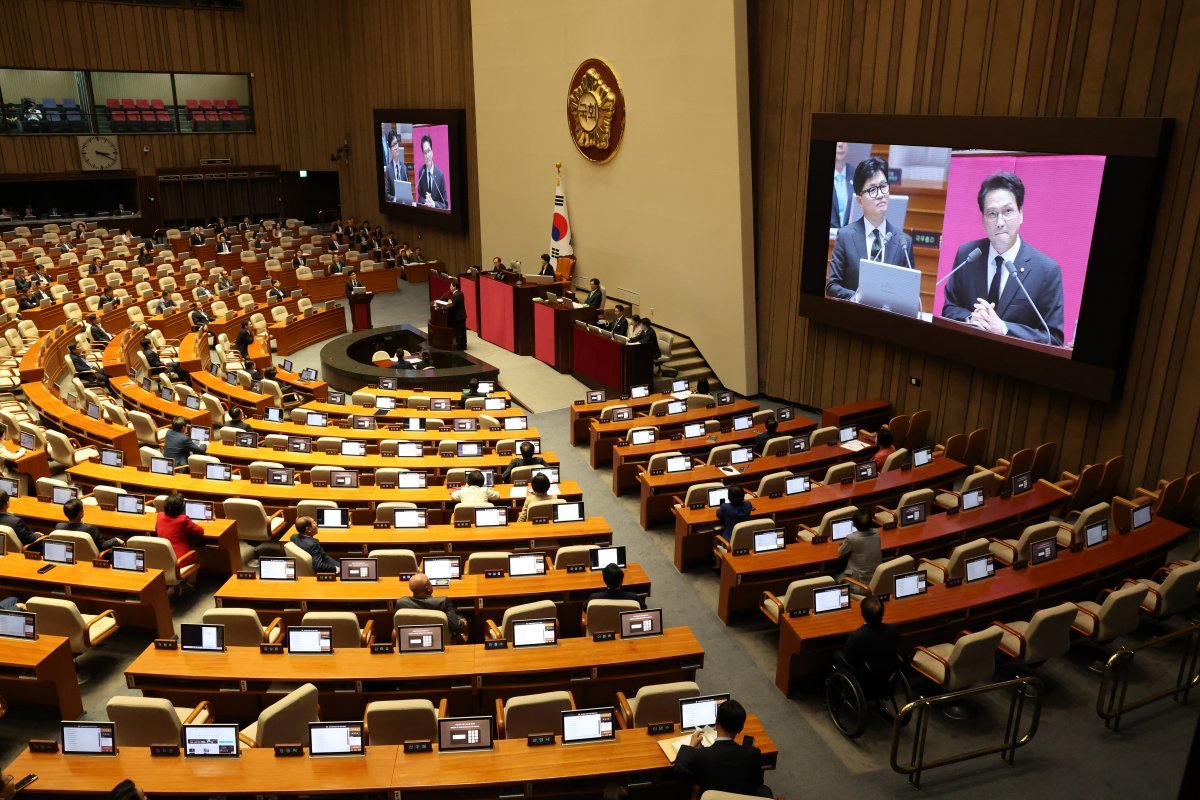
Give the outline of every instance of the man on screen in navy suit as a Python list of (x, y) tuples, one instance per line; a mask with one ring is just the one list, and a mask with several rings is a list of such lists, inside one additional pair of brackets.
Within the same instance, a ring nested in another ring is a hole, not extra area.
[(858, 163), (854, 170), (853, 191), (856, 200), (863, 207), (863, 217), (839, 230), (835, 241), (830, 263), (826, 289), (827, 296), (850, 301), (856, 300), (859, 286), (859, 261), (864, 258), (897, 266), (910, 267), (912, 262), (911, 237), (886, 220), (890, 194), (886, 161), (877, 157), (870, 157)]
[(960, 265), (976, 247), (987, 255), (964, 266), (950, 277), (946, 284), (942, 316), (974, 325), (991, 333), (1059, 346), (1063, 345), (1064, 305), (1061, 268), (1055, 261), (1022, 240), (1019, 235), (1026, 187), (1015, 173), (1001, 172), (990, 176), (982, 183), (977, 197), (987, 238), (965, 243), (958, 248), (953, 264)]

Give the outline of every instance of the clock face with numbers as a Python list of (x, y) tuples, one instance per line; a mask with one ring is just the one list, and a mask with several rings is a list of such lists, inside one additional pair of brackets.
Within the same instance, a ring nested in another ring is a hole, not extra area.
[(121, 165), (120, 155), (116, 137), (102, 135), (78, 136), (78, 147), (82, 169), (87, 170), (111, 170), (120, 169)]

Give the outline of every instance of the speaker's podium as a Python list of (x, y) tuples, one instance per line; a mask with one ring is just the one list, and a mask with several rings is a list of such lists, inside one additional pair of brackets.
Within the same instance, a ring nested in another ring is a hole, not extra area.
[(370, 306), (374, 295), (369, 292), (357, 292), (347, 295), (351, 314), (352, 331), (370, 330), (373, 326)]
[(448, 318), (449, 306), (444, 304), (434, 302), (431, 306), (431, 313), (428, 325), (428, 343), (431, 348), (442, 350), (450, 350), (454, 348), (455, 342), (454, 330)]

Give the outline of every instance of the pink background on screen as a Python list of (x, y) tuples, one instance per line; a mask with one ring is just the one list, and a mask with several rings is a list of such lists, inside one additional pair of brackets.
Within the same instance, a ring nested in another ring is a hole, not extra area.
[[(954, 259), (959, 246), (986, 236), (977, 200), (978, 187), (987, 176), (1002, 171), (1015, 172), (1022, 180), (1026, 188), (1020, 236), (1022, 240), (1056, 261), (1062, 269), (1064, 298), (1064, 339), (1069, 345), (1074, 339), (1092, 239), (1105, 158), (1101, 156), (1065, 155), (1060, 156), (1010, 155), (979, 156), (954, 154), (951, 158), (937, 276), (939, 280), (956, 266)], [(945, 300), (944, 283), (936, 293), (933, 313), (940, 316)]]
[[(411, 176), (415, 194), (421, 170), (424, 165), (424, 156), (421, 145), (422, 136), (428, 135), (432, 141), (433, 149), (433, 160), (436, 167), (444, 174), (445, 182), (447, 210), (452, 208), (450, 159), (448, 139), (448, 127), (444, 125), (421, 125), (413, 124), (413, 148), (414, 170)], [(425, 198), (417, 196), (416, 202), (420, 206)]]

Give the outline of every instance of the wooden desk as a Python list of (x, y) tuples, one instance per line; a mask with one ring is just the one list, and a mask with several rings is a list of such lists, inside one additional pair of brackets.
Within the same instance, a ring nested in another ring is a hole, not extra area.
[(448, 698), (450, 714), (493, 713), (495, 699), (542, 691), (571, 690), (579, 708), (613, 703), (616, 690), (632, 694), (643, 685), (693, 679), (703, 664), (704, 650), (689, 628), (668, 628), (663, 636), (597, 643), (586, 637), (566, 638), (553, 647), (485, 651), (483, 644), (453, 645), (441, 653), (407, 654), (372, 654), (367, 648), (339, 649), (326, 656), (265, 655), (253, 647), (234, 647), (223, 653), (146, 650), (125, 670), (128, 685), (150, 697), (165, 697), (182, 706), (208, 700), (219, 718), (251, 719), (294, 686), (311, 681), (321, 693), (322, 714), (331, 719), (361, 719), (368, 701), (410, 698)]
[[(520, 407), (512, 405), (502, 410), (487, 411), (474, 409), (455, 408), (450, 411), (436, 411), (428, 409), (409, 408), (400, 405), (381, 416), (376, 416), (377, 409), (372, 406), (363, 406), (352, 403), (340, 404), (310, 401), (301, 406), (307, 410), (318, 411), (332, 417), (346, 417), (354, 415), (374, 416), (379, 424), (399, 424), (403, 419), (410, 418), (433, 419), (444, 420), (443, 425), (450, 426), (454, 419), (477, 418), (483, 414), (501, 420), (507, 417), (527, 416), (528, 412)], [(527, 431), (509, 431), (514, 437)]]
[[(178, 353), (178, 360), (182, 369), (188, 373), (191, 380), (198, 388), (200, 392), (209, 392), (228, 403), (248, 409), (253, 413), (263, 413), (266, 408), (274, 404), (271, 396), (255, 392), (230, 384), (224, 379), (211, 374), (208, 370), (211, 358), (211, 352), (207, 345), (207, 337), (201, 337), (196, 333), (188, 333), (180, 342)], [(201, 338), (205, 340), (201, 346)]]
[(71, 600), (86, 613), (107, 609), (113, 609), (121, 625), (150, 629), (157, 638), (169, 638), (174, 635), (171, 609), (162, 572), (156, 569), (148, 569), (142, 573), (96, 568), (90, 562), (56, 566), (48, 572), (39, 575), (38, 570), (47, 565), (42, 562), (29, 560), (17, 552), (0, 557), (0, 588), (23, 599), (33, 596), (62, 596)]
[[(204, 530), (205, 546), (198, 553), (202, 569), (228, 575), (241, 568), (241, 559), (235, 522), (225, 519), (196, 522)], [(97, 526), (108, 537), (125, 538), (136, 535), (155, 536), (156, 513), (152, 510), (142, 515), (122, 513), (85, 504), (83, 522)], [(10, 500), (9, 511), (23, 518), (30, 527), (41, 532), (51, 532), (56, 524), (63, 521), (62, 507), (49, 502), (44, 502), (32, 497), (17, 497)]]
[(591, 465), (594, 469), (612, 463), (612, 450), (618, 441), (625, 439), (631, 429), (650, 426), (658, 427), (658, 436), (667, 437), (677, 431), (681, 431), (686, 424), (711, 420), (723, 420), (742, 414), (751, 414), (759, 409), (758, 404), (742, 399), (736, 399), (733, 403), (723, 406), (717, 405), (707, 408), (692, 408), (677, 414), (664, 414), (660, 416), (636, 415), (631, 420), (619, 421), (602, 421), (598, 418), (589, 422), (589, 438)]
[(515, 283), (497, 278), (489, 274), (483, 274), (478, 277), (480, 313), (480, 337), (519, 355), (533, 356), (534, 352), (533, 341), (533, 317), (532, 298), (544, 297), (547, 292), (561, 294), (566, 284)]
[[(922, 524), (880, 531), (883, 559), (888, 560), (901, 554), (942, 556), (951, 546), (981, 537), (997, 537), (1010, 532), (1017, 533), (1026, 526), (1044, 520), (1050, 515), (1059, 513), (1067, 493), (1043, 481), (1023, 495), (1001, 499), (990, 498), (982, 509), (953, 515), (942, 513), (933, 514)], [(759, 600), (765, 590), (782, 597), (789, 583), (802, 578), (835, 573), (840, 542), (813, 543), (798, 540), (780, 551), (758, 554), (734, 555), (730, 553), (717, 553), (721, 573), (717, 616), (728, 625), (740, 614), (757, 612)]]
[(69, 640), (64, 637), (43, 634), (33, 641), (5, 638), (0, 649), (0, 693), (14, 706), (26, 705), (47, 706), (57, 709), (64, 719), (71, 720), (79, 718), (84, 711)]
[[(865, 507), (898, 499), (904, 492), (919, 488), (941, 486), (950, 483), (967, 469), (966, 465), (944, 458), (937, 458), (931, 463), (919, 468), (884, 473), (874, 480), (844, 484), (814, 486), (809, 493), (777, 498), (754, 498), (750, 519), (772, 518), (776, 524), (783, 526), (800, 522), (815, 523), (828, 511), (850, 505)], [(714, 508), (696, 509), (673, 507), (672, 512), (675, 516), (675, 565), (681, 572), (692, 563), (710, 563), (715, 534), (721, 530)]]
[[(30, 796), (71, 798), (107, 795), (111, 788), (129, 776), (152, 797), (209, 795), (216, 791), (249, 796), (310, 796), (317, 787), (352, 794), (370, 793), (391, 798), (402, 794), (405, 800), (449, 800), (462, 797), (498, 797), (508, 789), (531, 787), (535, 797), (571, 797), (580, 800), (600, 800), (608, 783), (630, 779), (630, 799), (683, 800), (691, 797), (691, 786), (677, 777), (657, 741), (679, 733), (648, 736), (644, 729), (616, 731), (616, 742), (530, 748), (524, 739), (498, 740), (493, 750), (463, 753), (404, 754), (401, 746), (370, 746), (360, 758), (293, 758), (282, 769), (271, 748), (245, 749), (237, 759), (171, 758), (151, 757), (149, 748), (122, 747), (116, 756), (103, 758), (22, 752), (6, 770), (20, 777), (32, 772), (40, 777), (22, 793)], [(742, 735), (750, 735), (762, 753), (764, 768), (773, 768), (777, 761), (777, 748), (755, 715), (749, 715)]]
[(571, 329), (576, 321), (590, 322), (594, 323), (597, 317), (596, 309), (585, 306), (577, 308), (568, 298), (563, 298), (561, 302), (535, 302), (532, 309), (534, 329), (534, 356), (562, 373), (570, 373), (573, 369), (573, 343)]
[(423, 283), (427, 282), (431, 271), (437, 271), (445, 266), (440, 262), (434, 261), (403, 264), (401, 268), (404, 279), (410, 284)]
[(672, 393), (665, 391), (660, 393), (653, 393), (645, 397), (633, 399), (626, 396), (609, 397), (599, 403), (587, 403), (583, 401), (575, 401), (570, 408), (570, 443), (574, 446), (588, 441), (590, 421), (599, 418), (604, 408), (609, 406), (618, 405), (627, 406), (634, 409), (635, 413), (643, 409), (647, 409), (655, 401), (665, 399), (671, 399)]
[[(1075, 554), (1061, 548), (1056, 561), (1020, 570), (1000, 567), (993, 578), (949, 588), (942, 584), (930, 584), (926, 595), (887, 602), (886, 621), (901, 625), (902, 646), (908, 649), (916, 645), (953, 640), (960, 629), (983, 630), (992, 620), (1026, 618), (1034, 611), (1068, 600), (1092, 600), (1100, 589), (1114, 587), (1123, 577), (1148, 576), (1161, 564), (1171, 545), (1189, 534), (1189, 529), (1163, 519), (1154, 519), (1149, 526), (1127, 535), (1113, 534), (1105, 544)], [(797, 680), (824, 674), (832, 653), (843, 645), (846, 636), (862, 624), (856, 601), (849, 610), (781, 620), (775, 684), (786, 695)]]
[(430, 443), (438, 443), (446, 439), (469, 442), (479, 442), (492, 446), (504, 439), (540, 439), (540, 433), (535, 427), (522, 431), (494, 431), (488, 430), (443, 432), (439, 431), (415, 431), (393, 430), (388, 427), (366, 430), (334, 426), (318, 427), (289, 422), (274, 423), (256, 416), (245, 420), (259, 435), (280, 434), (287, 436), (303, 436), (315, 439), (321, 437), (336, 437), (346, 439), (364, 440), (369, 443), (390, 440), (418, 441)]
[[(301, 577), (294, 581), (229, 580), (213, 595), (217, 607), (253, 608), (265, 623), (280, 616), (285, 627), (300, 624), (304, 613), (317, 610), (350, 611), (357, 615), (361, 624), (373, 619), (377, 641), (385, 641), (391, 634), (396, 599), (411, 595), (407, 582), (392, 577), (373, 582), (319, 582), (313, 577)], [(488, 578), (482, 575), (466, 575), (445, 588), (438, 588), (434, 594), (451, 598), (457, 611), (471, 624), (471, 641), (482, 642), (487, 618), (499, 623), (508, 607), (549, 598), (557, 603), (561, 637), (582, 636), (581, 615), (589, 595), (604, 589), (602, 572), (570, 573), (564, 570), (550, 570), (543, 576)], [(628, 591), (650, 594), (651, 582), (641, 565), (631, 564), (626, 571), (624, 586)]]
[(889, 421), (892, 413), (892, 404), (882, 399), (872, 398), (826, 408), (822, 411), (822, 427), (852, 425), (870, 430), (874, 430)]
[(281, 357), (290, 355), (310, 345), (328, 338), (346, 333), (346, 321), (344, 311), (339, 307), (332, 309), (322, 309), (310, 312), (302, 317), (296, 317), (290, 322), (278, 322), (267, 325), (268, 334), (276, 340), (277, 354)]
[(574, 374), (586, 384), (599, 386), (619, 394), (628, 392), (631, 386), (653, 383), (654, 360), (647, 344), (626, 344), (575, 325), (571, 330)]
[(689, 472), (652, 475), (642, 467), (636, 479), (640, 487), (641, 523), (646, 530), (657, 523), (671, 520), (671, 508), (685, 497), (689, 486), (700, 483), (715, 482), (742, 486), (752, 491), (756, 490), (762, 477), (772, 473), (787, 470), (799, 474), (808, 474), (816, 480), (823, 480), (827, 467), (845, 461), (864, 461), (872, 456), (876, 448), (872, 446), (860, 451), (847, 450), (839, 445), (821, 445), (814, 449), (801, 453), (755, 458), (734, 475), (728, 475), (719, 468), (705, 464), (695, 466)]
[[(297, 279), (297, 286), (315, 303), (346, 298), (346, 284), (349, 279), (349, 268), (345, 273), (332, 275), (328, 274), (321, 277)], [(368, 291), (374, 293), (395, 292), (397, 289), (398, 271), (381, 268), (369, 271), (357, 270), (358, 278)], [(328, 265), (318, 265), (314, 269), (328, 269)]]

